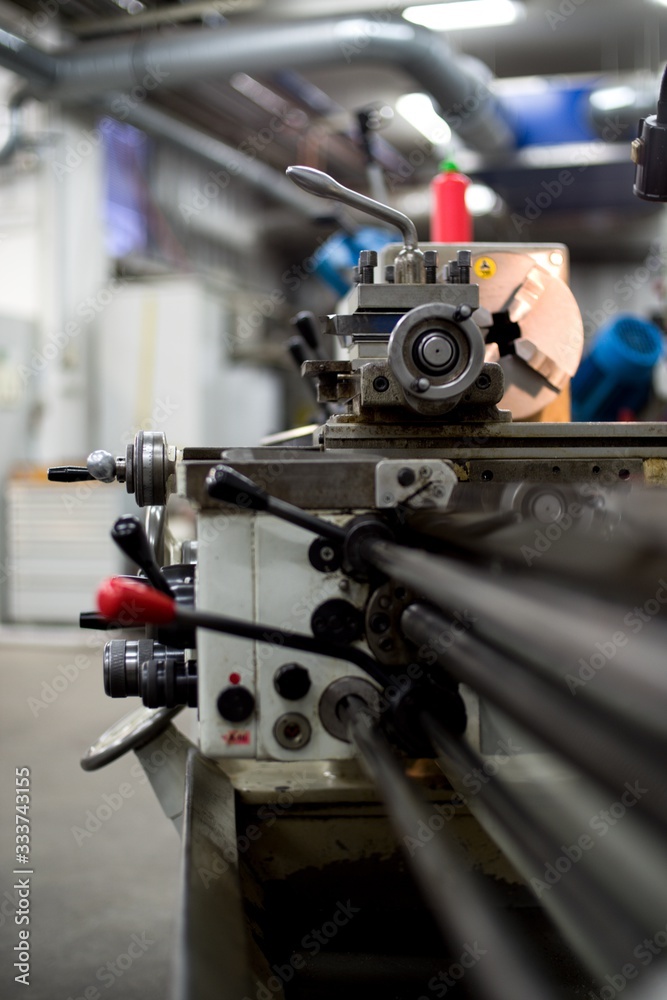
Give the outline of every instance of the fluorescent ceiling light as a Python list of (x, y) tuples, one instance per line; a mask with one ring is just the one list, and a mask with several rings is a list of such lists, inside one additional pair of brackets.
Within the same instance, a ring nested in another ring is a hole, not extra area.
[(466, 190), (465, 195), (466, 206), (471, 214), (476, 217), (486, 216), (498, 210), (502, 203), (495, 191), (485, 185), (472, 183)]
[(511, 24), (525, 16), (525, 6), (515, 0), (456, 0), (456, 2), (440, 3), (431, 5), (407, 7), (401, 15), (408, 21), (436, 30), (446, 31), (486, 27)]
[(552, 88), (552, 84), (547, 78), (534, 76), (529, 76), (525, 77), (514, 77), (494, 78), (493, 85), (494, 93), (499, 94), (507, 94), (511, 96), (518, 94), (547, 94)]
[(413, 93), (400, 96), (396, 103), (396, 108), (399, 113), (405, 119), (434, 145), (441, 145), (450, 143), (452, 133), (448, 123), (438, 115), (429, 96), (423, 93)]
[(119, 7), (125, 10), (130, 14), (135, 14), (144, 10), (146, 5), (138, 0), (112, 0)]
[(599, 90), (591, 94), (590, 101), (597, 109), (604, 111), (610, 111), (630, 105), (635, 101), (637, 95), (635, 89), (629, 86), (617, 86)]

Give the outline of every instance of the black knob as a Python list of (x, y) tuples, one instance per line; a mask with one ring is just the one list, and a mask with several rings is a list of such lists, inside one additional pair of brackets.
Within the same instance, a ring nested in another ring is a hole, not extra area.
[(152, 658), (140, 665), (140, 692), (144, 706), (149, 708), (174, 707), (181, 705), (197, 708), (197, 675), (196, 664), (175, 661), (165, 658)]
[(304, 667), (296, 663), (289, 663), (279, 667), (274, 676), (274, 685), (278, 693), (287, 700), (298, 700), (304, 697), (310, 689), (311, 682), (308, 670)]
[(245, 721), (253, 712), (255, 705), (255, 699), (252, 693), (242, 685), (234, 685), (223, 690), (217, 698), (217, 707), (220, 714), (226, 721), (237, 723)]
[(119, 547), (145, 574), (150, 583), (158, 590), (168, 595), (173, 596), (172, 590), (156, 560), (154, 553), (142, 524), (135, 515), (124, 515), (115, 522), (110, 535)]
[(185, 655), (182, 649), (168, 647), (151, 639), (129, 640), (114, 639), (106, 643), (103, 654), (104, 686), (106, 694), (114, 698), (137, 696), (142, 695), (141, 680), (141, 666), (148, 661), (167, 661), (170, 669), (174, 665), (180, 670), (185, 664)]
[(311, 629), (315, 637), (329, 642), (345, 645), (360, 639), (364, 630), (364, 618), (362, 612), (348, 601), (334, 598), (325, 602), (315, 609), (311, 617)]
[(113, 698), (136, 696), (140, 694), (140, 666), (164, 649), (149, 639), (141, 640), (112, 640), (106, 643), (103, 654), (104, 688), (106, 694)]

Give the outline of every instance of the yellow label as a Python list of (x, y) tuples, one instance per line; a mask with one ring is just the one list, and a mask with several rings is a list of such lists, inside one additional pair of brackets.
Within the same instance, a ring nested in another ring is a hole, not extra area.
[(473, 270), (476, 276), (483, 279), (487, 279), (492, 277), (495, 275), (497, 268), (495, 261), (489, 257), (481, 257), (475, 262)]

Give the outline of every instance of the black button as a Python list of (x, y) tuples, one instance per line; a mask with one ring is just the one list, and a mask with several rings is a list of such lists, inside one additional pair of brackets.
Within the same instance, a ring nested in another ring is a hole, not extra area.
[(278, 693), (284, 698), (290, 700), (298, 700), (304, 697), (310, 689), (311, 682), (308, 670), (304, 667), (296, 663), (289, 663), (279, 667), (274, 676), (274, 685)]
[(252, 714), (255, 706), (255, 699), (252, 693), (246, 688), (240, 685), (235, 685), (227, 688), (221, 692), (217, 700), (217, 707), (220, 714), (227, 721), (236, 723), (243, 722)]

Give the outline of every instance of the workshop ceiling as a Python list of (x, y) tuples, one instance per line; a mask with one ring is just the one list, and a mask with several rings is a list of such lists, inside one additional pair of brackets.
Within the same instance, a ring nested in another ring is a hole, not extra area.
[[(525, 17), (512, 25), (450, 32), (446, 38), (454, 50), (481, 59), (497, 77), (599, 73), (609, 77), (641, 71), (656, 74), (667, 57), (667, 5), (653, 0), (524, 0)], [(274, 22), (362, 14), (381, 20), (402, 10), (395, 0), (247, 0), (198, 0), (177, 4), (164, 0), (62, 0), (59, 6), (62, 22), (74, 43), (85, 44), (94, 39), (130, 37), (159, 30), (160, 25), (204, 26), (241, 25), (248, 27)], [(261, 128), (267, 114), (266, 101), (271, 101), (271, 93), (254, 95), (220, 77), (189, 86), (160, 92), (156, 99), (175, 113), (228, 141), (239, 143), (249, 130)], [(363, 58), (352, 63), (300, 71), (302, 77), (318, 86), (330, 101), (322, 116), (334, 134), (354, 128), (356, 110), (374, 102), (394, 107), (399, 95), (418, 89), (407, 74), (388, 65), (364, 65)], [(382, 135), (399, 149), (414, 147), (416, 132), (397, 114)], [(274, 75), (260, 79), (270, 90), (312, 114)], [(20, 6), (36, 15), (44, 10), (43, 0), (19, 0)], [(281, 165), (281, 143), (273, 144), (266, 157)], [(364, 161), (354, 148), (347, 150), (351, 170)]]
[[(406, 70), (385, 63), (364, 61), (363, 51), (351, 61), (281, 72), (207, 76), (193, 83), (161, 87), (150, 94), (149, 103), (241, 150), (249, 136), (258, 135), (276, 113), (290, 125), (257, 152), (258, 157), (281, 172), (289, 163), (300, 162), (327, 169), (349, 186), (365, 186), (365, 156), (359, 140), (358, 112), (370, 106), (394, 108), (401, 96), (421, 89)], [(453, 53), (483, 61), (497, 80), (549, 76), (576, 78), (594, 75), (604, 85), (628, 78), (643, 80), (650, 95), (656, 92), (657, 75), (667, 59), (667, 0), (522, 0), (524, 16), (511, 25), (442, 32)], [(226, 26), (250, 29), (339, 16), (362, 16), (383, 23), (391, 16), (399, 18), (404, 5), (392, 0), (195, 0), (179, 4), (164, 0), (58, 0), (63, 43), (76, 49), (105, 40), (128, 43), (179, 28), (224, 31)], [(426, 142), (409, 121), (396, 112), (386, 123), (378, 140), (385, 146), (385, 167), (394, 155), (403, 156)], [(437, 164), (436, 152), (409, 179), (412, 185), (428, 180)], [(43, 17), (44, 0), (16, 0), (29, 17)], [(7, 24), (20, 35), (22, 14)], [(593, 199), (598, 185), (591, 170)], [(427, 8), (430, 0), (412, 0)]]

